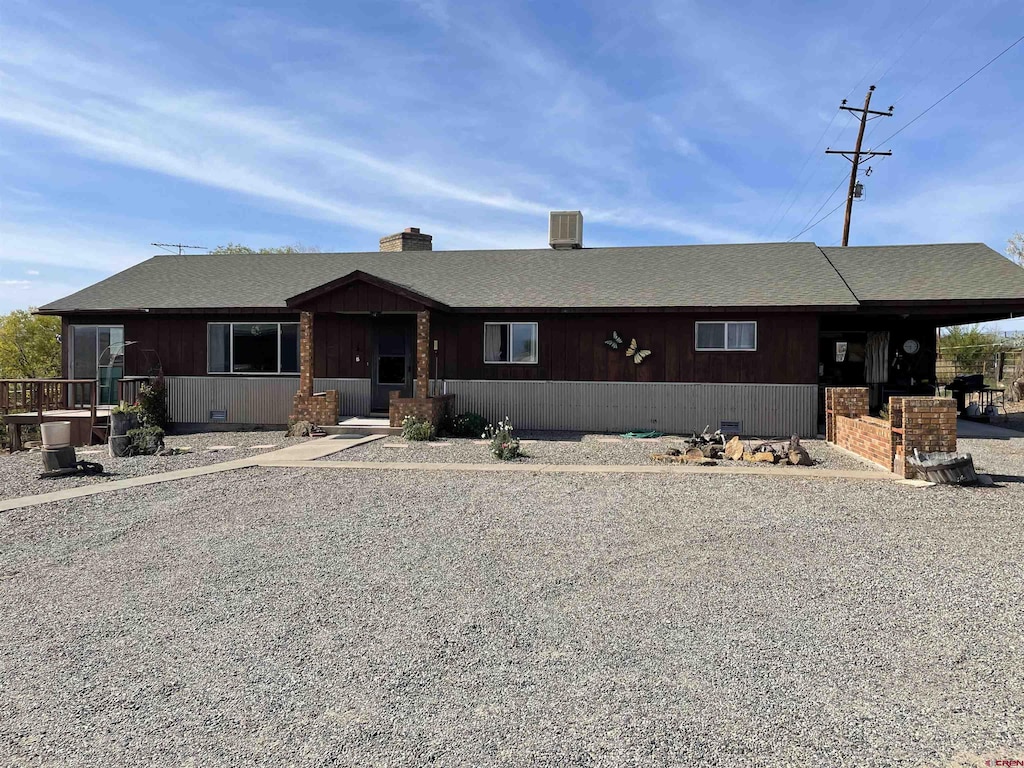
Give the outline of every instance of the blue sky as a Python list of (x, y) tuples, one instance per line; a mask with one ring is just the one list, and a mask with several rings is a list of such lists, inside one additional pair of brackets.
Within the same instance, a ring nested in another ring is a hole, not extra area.
[[(896, 105), (896, 116), (871, 123), (867, 146), (885, 138), (1018, 37), (1024, 27), (1024, 6), (1015, 0), (871, 2), (854, 3), (643, 0), (620, 2), (502, 4), (435, 0), (256, 3), (47, 2), (6, 0), (0, 22), (0, 312), (52, 300), (153, 255), (153, 241), (213, 246), (232, 241), (258, 246), (301, 243), (325, 250), (376, 250), (378, 237), (410, 225), (434, 235), (435, 248), (545, 247), (547, 210), (583, 209), (586, 245), (783, 241), (798, 234), (847, 171), (846, 160), (822, 154), (825, 147), (852, 147), (856, 126), (835, 108), (843, 97), (861, 104), (868, 83), (878, 83), (873, 107)], [(981, 241), (1002, 252), (1008, 236), (1024, 227), (1024, 158), (1019, 147), (1024, 114), (1024, 43), (889, 143), (896, 156), (874, 162), (864, 201), (856, 203), (852, 244)], [(831, 245), (841, 236), (842, 210), (798, 238)], [(841, 189), (820, 213), (842, 202)]]

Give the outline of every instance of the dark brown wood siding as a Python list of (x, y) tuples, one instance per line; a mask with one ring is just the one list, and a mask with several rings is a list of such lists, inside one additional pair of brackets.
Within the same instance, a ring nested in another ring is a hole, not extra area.
[[(438, 343), (436, 376), (454, 379), (513, 379), (601, 381), (755, 383), (817, 383), (817, 315), (807, 313), (758, 313), (722, 315), (666, 312), (611, 314), (462, 314), (433, 312), (432, 317), (432, 336)], [(538, 322), (539, 364), (484, 364), (483, 359), (483, 332), (484, 322)], [(695, 352), (695, 322), (699, 320), (754, 320), (758, 322), (758, 350), (750, 352)], [(615, 329), (627, 344), (634, 336), (642, 347), (653, 352), (640, 366), (625, 356), (624, 347), (614, 351), (603, 343)]]
[[(340, 378), (365, 378), (370, 376), (371, 317), (367, 315), (339, 314), (315, 314), (315, 316), (313, 337), (314, 357), (314, 373), (317, 377)], [(410, 323), (414, 323), (413, 315), (409, 315)]]
[(303, 303), (301, 309), (306, 311), (321, 312), (413, 312), (423, 309), (423, 305), (397, 293), (360, 281), (356, 281), (333, 290)]
[[(517, 313), (447, 313), (431, 311), (431, 337), (439, 343), (432, 375), (451, 379), (714, 382), (729, 383), (815, 383), (817, 379), (817, 315), (801, 313), (761, 313), (719, 315), (669, 312), (607, 314)], [(298, 313), (209, 313), (65, 316), (65, 339), (69, 339), (68, 324), (124, 324), (126, 339), (139, 342), (127, 348), (126, 374), (143, 373), (144, 350), (155, 350), (167, 376), (206, 375), (207, 322), (297, 322)], [(314, 372), (317, 377), (360, 378), (369, 376), (372, 317), (368, 314), (316, 313), (314, 329)], [(483, 322), (538, 322), (539, 364), (488, 365), (483, 362)], [(694, 348), (695, 320), (756, 320), (758, 324), (758, 349), (753, 352), (697, 352)], [(627, 342), (633, 337), (653, 354), (638, 366), (625, 356), (624, 347), (614, 352), (603, 343), (615, 329)], [(380, 300), (389, 295), (402, 302), (405, 298), (381, 291)]]
[(63, 333), (64, 375), (68, 376), (69, 362), (66, 354), (70, 348), (69, 325), (124, 325), (126, 341), (135, 341), (126, 350), (125, 369), (126, 375), (144, 374), (147, 357), (144, 353), (149, 349), (156, 353), (166, 375), (173, 376), (205, 375), (207, 371), (207, 323), (215, 322), (298, 322), (299, 313), (238, 313), (207, 314), (190, 313), (180, 314), (71, 315), (63, 317)]

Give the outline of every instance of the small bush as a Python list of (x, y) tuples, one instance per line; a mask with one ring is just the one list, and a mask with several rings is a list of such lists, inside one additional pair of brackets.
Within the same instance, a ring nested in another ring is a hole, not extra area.
[(412, 441), (429, 441), (435, 439), (435, 428), (428, 420), (413, 416), (406, 416), (402, 422), (402, 437), (407, 440)]
[(126, 433), (130, 443), (130, 455), (153, 455), (164, 448), (164, 430), (155, 426), (145, 426), (130, 430)]
[(471, 412), (456, 415), (446, 420), (445, 425), (445, 432), (453, 437), (468, 438), (476, 438), (485, 432), (488, 425), (486, 418), (479, 414)]
[(142, 384), (139, 389), (137, 401), (143, 423), (148, 426), (165, 428), (169, 420), (167, 400), (167, 390), (162, 376), (156, 379), (152, 384)]
[(519, 438), (512, 436), (513, 428), (510, 419), (507, 417), (496, 425), (488, 425), (482, 437), (490, 439), (490, 452), (495, 458), (505, 461), (513, 460), (524, 456), (520, 448)]

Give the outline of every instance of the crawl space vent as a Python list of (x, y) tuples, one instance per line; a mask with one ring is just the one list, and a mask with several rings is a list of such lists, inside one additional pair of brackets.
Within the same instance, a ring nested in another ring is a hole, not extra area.
[(216, 422), (218, 421), (223, 422), (227, 421), (227, 410), (211, 410), (210, 413), (209, 420), (212, 422)]
[(720, 431), (725, 434), (736, 435), (742, 434), (742, 421), (734, 420), (722, 420), (719, 427)]

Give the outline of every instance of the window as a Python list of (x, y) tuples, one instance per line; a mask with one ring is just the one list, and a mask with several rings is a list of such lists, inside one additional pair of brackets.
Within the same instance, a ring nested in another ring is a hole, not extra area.
[(277, 374), (299, 373), (299, 323), (208, 323), (208, 373)]
[(484, 323), (484, 363), (511, 363), (536, 364), (538, 360), (537, 354), (538, 346), (538, 324), (534, 322), (525, 323)]
[(696, 351), (756, 351), (757, 337), (757, 323), (753, 321), (736, 322), (732, 321), (723, 321), (719, 322), (696, 322)]

